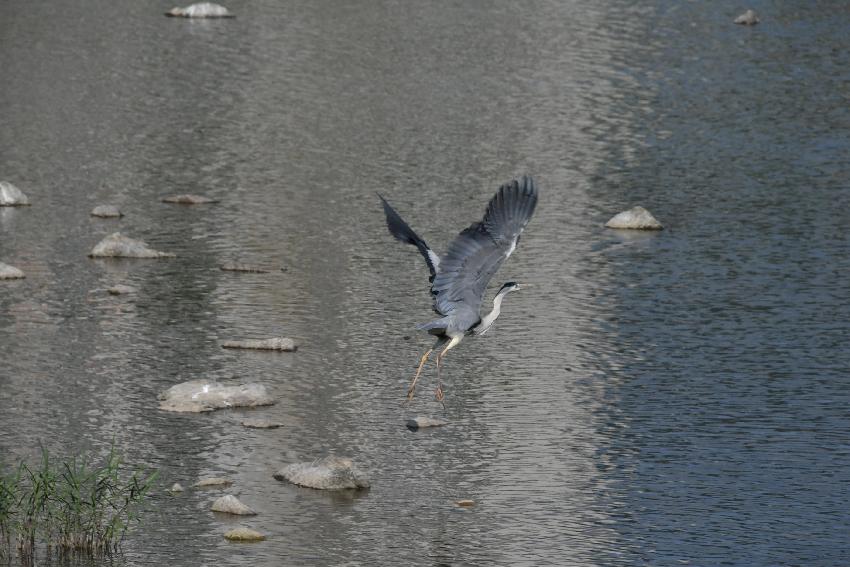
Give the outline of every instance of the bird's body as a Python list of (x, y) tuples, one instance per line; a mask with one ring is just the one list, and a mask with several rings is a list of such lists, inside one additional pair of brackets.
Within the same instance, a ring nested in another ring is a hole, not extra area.
[[(464, 230), (452, 241), (444, 255), (438, 256), (405, 222), (383, 197), (381, 197), (389, 231), (396, 239), (416, 246), (425, 259), (429, 268), (434, 311), (442, 317), (416, 327), (438, 336), (436, 347), (448, 342), (438, 357), (438, 377), (441, 359), (468, 334), (482, 334), (488, 330), (500, 312), (502, 300), (507, 293), (520, 289), (514, 282), (505, 283), (495, 297), (493, 310), (482, 318), (480, 314), (481, 306), (488, 283), (501, 265), (515, 250), (522, 232), (533, 214), (538, 198), (536, 186), (529, 175), (501, 186), (490, 201), (482, 221), (474, 223)], [(423, 357), (409, 392), (410, 397), (417, 378), (433, 347)], [(438, 400), (443, 396), (438, 386)]]

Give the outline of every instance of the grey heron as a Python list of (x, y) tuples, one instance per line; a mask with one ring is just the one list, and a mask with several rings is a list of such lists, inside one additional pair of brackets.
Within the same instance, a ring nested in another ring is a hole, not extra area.
[(481, 335), (487, 332), (501, 312), (502, 301), (508, 293), (519, 290), (520, 286), (514, 282), (506, 282), (494, 296), (492, 311), (482, 317), (480, 311), (487, 285), (500, 266), (515, 250), (521, 234), (533, 215), (539, 194), (531, 176), (524, 176), (501, 186), (489, 203), (482, 221), (474, 223), (462, 231), (450, 244), (447, 251), (441, 258), (408, 225), (380, 194), (389, 231), (397, 240), (416, 246), (424, 258), (430, 271), (431, 293), (433, 297), (433, 309), (441, 318), (416, 326), (420, 330), (424, 330), (437, 337), (435, 344), (422, 355), (415, 375), (408, 389), (407, 402), (412, 399), (417, 381), (427, 360), (435, 350), (445, 345), (437, 356), (437, 380), (436, 399), (442, 402), (443, 396), (440, 374), (443, 357), (467, 335)]

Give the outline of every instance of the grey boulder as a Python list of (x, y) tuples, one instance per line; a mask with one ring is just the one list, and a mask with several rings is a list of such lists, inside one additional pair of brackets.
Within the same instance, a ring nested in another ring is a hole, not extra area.
[(225, 385), (212, 381), (200, 379), (178, 384), (159, 394), (160, 404), (160, 409), (167, 411), (196, 413), (212, 411), (217, 409), (237, 407), (255, 407), (275, 404), (275, 400), (267, 391), (264, 385), (257, 383), (253, 383), (233, 385)]
[(0, 280), (9, 279), (20, 279), (25, 278), (24, 272), (19, 269), (9, 265), (0, 262)]
[(31, 204), (25, 194), (12, 184), (8, 182), (2, 181), (0, 184), (0, 206), (27, 206)]
[(95, 217), (106, 218), (119, 218), (124, 216), (117, 206), (111, 205), (98, 205), (91, 211), (90, 215)]
[(752, 9), (748, 9), (742, 14), (736, 17), (733, 21), (735, 24), (752, 26), (758, 24), (760, 20), (756, 12)]
[(225, 495), (214, 501), (211, 508), (212, 511), (217, 512), (238, 515), (256, 515), (257, 513), (249, 507), (240, 501), (233, 495)]
[(620, 213), (616, 215), (607, 222), (605, 226), (609, 228), (622, 229), (651, 230), (661, 230), (663, 227), (648, 210), (640, 206), (636, 206), (626, 211)]
[(145, 259), (158, 258), (175, 258), (176, 254), (161, 252), (150, 248), (145, 242), (124, 236), (117, 232), (107, 236), (95, 246), (89, 256), (93, 258), (109, 257), (122, 258), (141, 258)]
[(358, 469), (350, 458), (328, 456), (311, 462), (291, 464), (283, 468), (273, 475), (276, 480), (287, 481), (297, 485), (317, 489), (327, 490), (364, 489), (369, 487), (369, 483), (364, 474)]

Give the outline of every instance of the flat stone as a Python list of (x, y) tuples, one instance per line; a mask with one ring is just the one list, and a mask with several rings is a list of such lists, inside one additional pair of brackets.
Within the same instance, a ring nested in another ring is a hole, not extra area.
[(283, 424), (278, 422), (273, 422), (269, 420), (265, 419), (244, 419), (241, 423), (244, 427), (258, 429), (273, 429), (278, 428), (283, 426)]
[(24, 272), (17, 268), (7, 264), (0, 262), (0, 280), (13, 279), (21, 279), (25, 278)]
[(169, 492), (175, 493), (179, 493), (184, 491), (184, 490), (183, 486), (179, 483), (174, 483), (170, 489), (169, 488)]
[(760, 20), (756, 12), (752, 9), (748, 9), (742, 14), (736, 17), (733, 21), (735, 24), (752, 26), (758, 24)]
[(112, 295), (123, 295), (135, 293), (137, 292), (137, 289), (133, 287), (121, 284), (118, 284), (107, 289), (107, 292)]
[(266, 536), (256, 531), (244, 527), (240, 527), (229, 531), (224, 534), (225, 538), (231, 541), (246, 542), (251, 542), (262, 541), (266, 539)]
[(104, 218), (115, 218), (124, 217), (123, 213), (115, 206), (111, 205), (99, 205), (92, 210), (90, 214), (92, 216)]
[(159, 394), (160, 404), (160, 409), (167, 411), (196, 413), (211, 411), (218, 409), (236, 407), (255, 407), (275, 404), (275, 400), (267, 391), (264, 385), (257, 383), (226, 385), (212, 381), (200, 379), (178, 384)]
[(456, 501), (456, 505), (463, 507), (470, 507), (475, 505), (475, 501), (470, 499), (463, 499)]
[(215, 512), (225, 513), (237, 515), (256, 515), (257, 513), (249, 507), (241, 502), (234, 495), (226, 495), (216, 499), (212, 505), (211, 510)]
[(126, 258), (141, 258), (145, 259), (158, 258), (175, 258), (175, 254), (162, 252), (151, 249), (145, 242), (126, 237), (117, 232), (107, 236), (95, 246), (89, 256), (93, 258), (107, 257)]
[(298, 347), (294, 340), (290, 338), (278, 337), (280, 338), (258, 339), (252, 339), (240, 341), (226, 341), (221, 344), (222, 348), (235, 349), (269, 350), (286, 351), (296, 351)]
[(184, 8), (176, 7), (164, 14), (167, 16), (174, 17), (197, 18), (231, 18), (236, 17), (226, 8), (217, 4), (206, 2), (201, 3), (196, 3)]
[(605, 226), (609, 228), (622, 229), (651, 230), (662, 230), (663, 227), (648, 210), (640, 206), (636, 206), (631, 209), (620, 213), (616, 215), (607, 222)]
[(220, 266), (221, 271), (245, 272), (250, 273), (269, 273), (270, 270), (257, 266), (247, 264), (231, 262), (232, 263), (226, 263)]
[(218, 203), (218, 200), (199, 195), (185, 194), (176, 195), (163, 198), (162, 201), (166, 203), (183, 204), (187, 205), (206, 204)]
[(294, 484), (311, 488), (326, 490), (359, 489), (369, 488), (369, 482), (363, 473), (359, 471), (350, 458), (328, 456), (311, 462), (292, 464), (285, 467), (273, 475), (276, 480), (288, 481)]
[(447, 425), (448, 421), (441, 420), (423, 416), (419, 416), (414, 418), (407, 420), (406, 425), (410, 430), (416, 430), (421, 428), (436, 427)]
[(0, 206), (29, 206), (30, 202), (24, 193), (14, 185), (8, 182), (2, 181), (0, 184)]
[(224, 488), (229, 486), (233, 484), (232, 480), (226, 478), (220, 477), (207, 477), (200, 480), (193, 485), (194, 488)]

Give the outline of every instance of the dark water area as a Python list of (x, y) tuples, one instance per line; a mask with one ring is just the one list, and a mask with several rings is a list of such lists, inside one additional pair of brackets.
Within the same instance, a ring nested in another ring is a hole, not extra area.
[[(157, 468), (162, 478), (141, 526), (130, 534), (122, 555), (94, 565), (846, 565), (850, 559), (850, 137), (850, 14), (844, 1), (593, 2), (230, 2), (236, 20), (192, 21), (162, 17), (172, 4), (121, 0), (72, 3), (7, 1), (0, 6), (0, 176), (29, 194), (31, 208), (0, 208), (0, 260), (26, 271), (26, 280), (0, 282), (0, 463), (35, 459), (40, 442), (56, 456), (106, 452), (113, 439), (132, 465)], [(434, 367), (430, 365), (413, 407), (400, 405), (418, 359), (431, 341), (412, 327), (431, 318), (426, 267), (416, 252), (388, 236), (375, 190), (383, 193), (435, 249), (442, 251), (457, 231), (479, 218), (498, 184), (528, 171), (542, 188), (539, 207), (517, 250), (491, 284), (513, 280), (529, 286), (506, 299), (501, 317), (486, 336), (466, 340), (446, 358), (446, 411), (433, 398)], [(179, 381), (235, 378), (266, 384), (279, 402), (267, 408), (192, 415), (160, 412), (155, 395)], [(279, 483), (271, 476), (280, 466), (330, 453), (352, 456), (368, 472), (373, 487), (366, 493), (332, 494)], [(236, 495), (260, 514), (243, 521), (213, 516), (208, 507), (219, 492), (165, 493), (165, 487), (210, 475), (229, 476)], [(179, 256), (171, 260), (91, 260), (86, 255), (103, 236), (117, 230)], [(610, 216), (639, 203), (667, 226), (656, 234), (603, 229)], [(296, 354), (221, 350), (223, 339), (294, 336), (302, 345)], [(251, 526), (269, 536), (262, 544), (233, 545), (221, 537), (233, 524)], [(266, 274), (235, 274), (217, 268), (234, 258), (287, 269)], [(162, 196), (201, 192), (222, 202), (194, 208), (163, 204)], [(448, 427), (410, 432), (403, 423), (414, 414), (448, 418)], [(239, 424), (246, 415), (281, 421), (280, 430), (248, 430)], [(88, 211), (107, 202), (124, 210), (121, 220), (93, 219)], [(759, 11), (762, 23), (751, 28), (730, 23), (747, 6)], [(122, 282), (140, 289), (136, 295), (111, 297), (103, 289)], [(477, 501), (471, 509), (454, 505), (462, 497)]]

